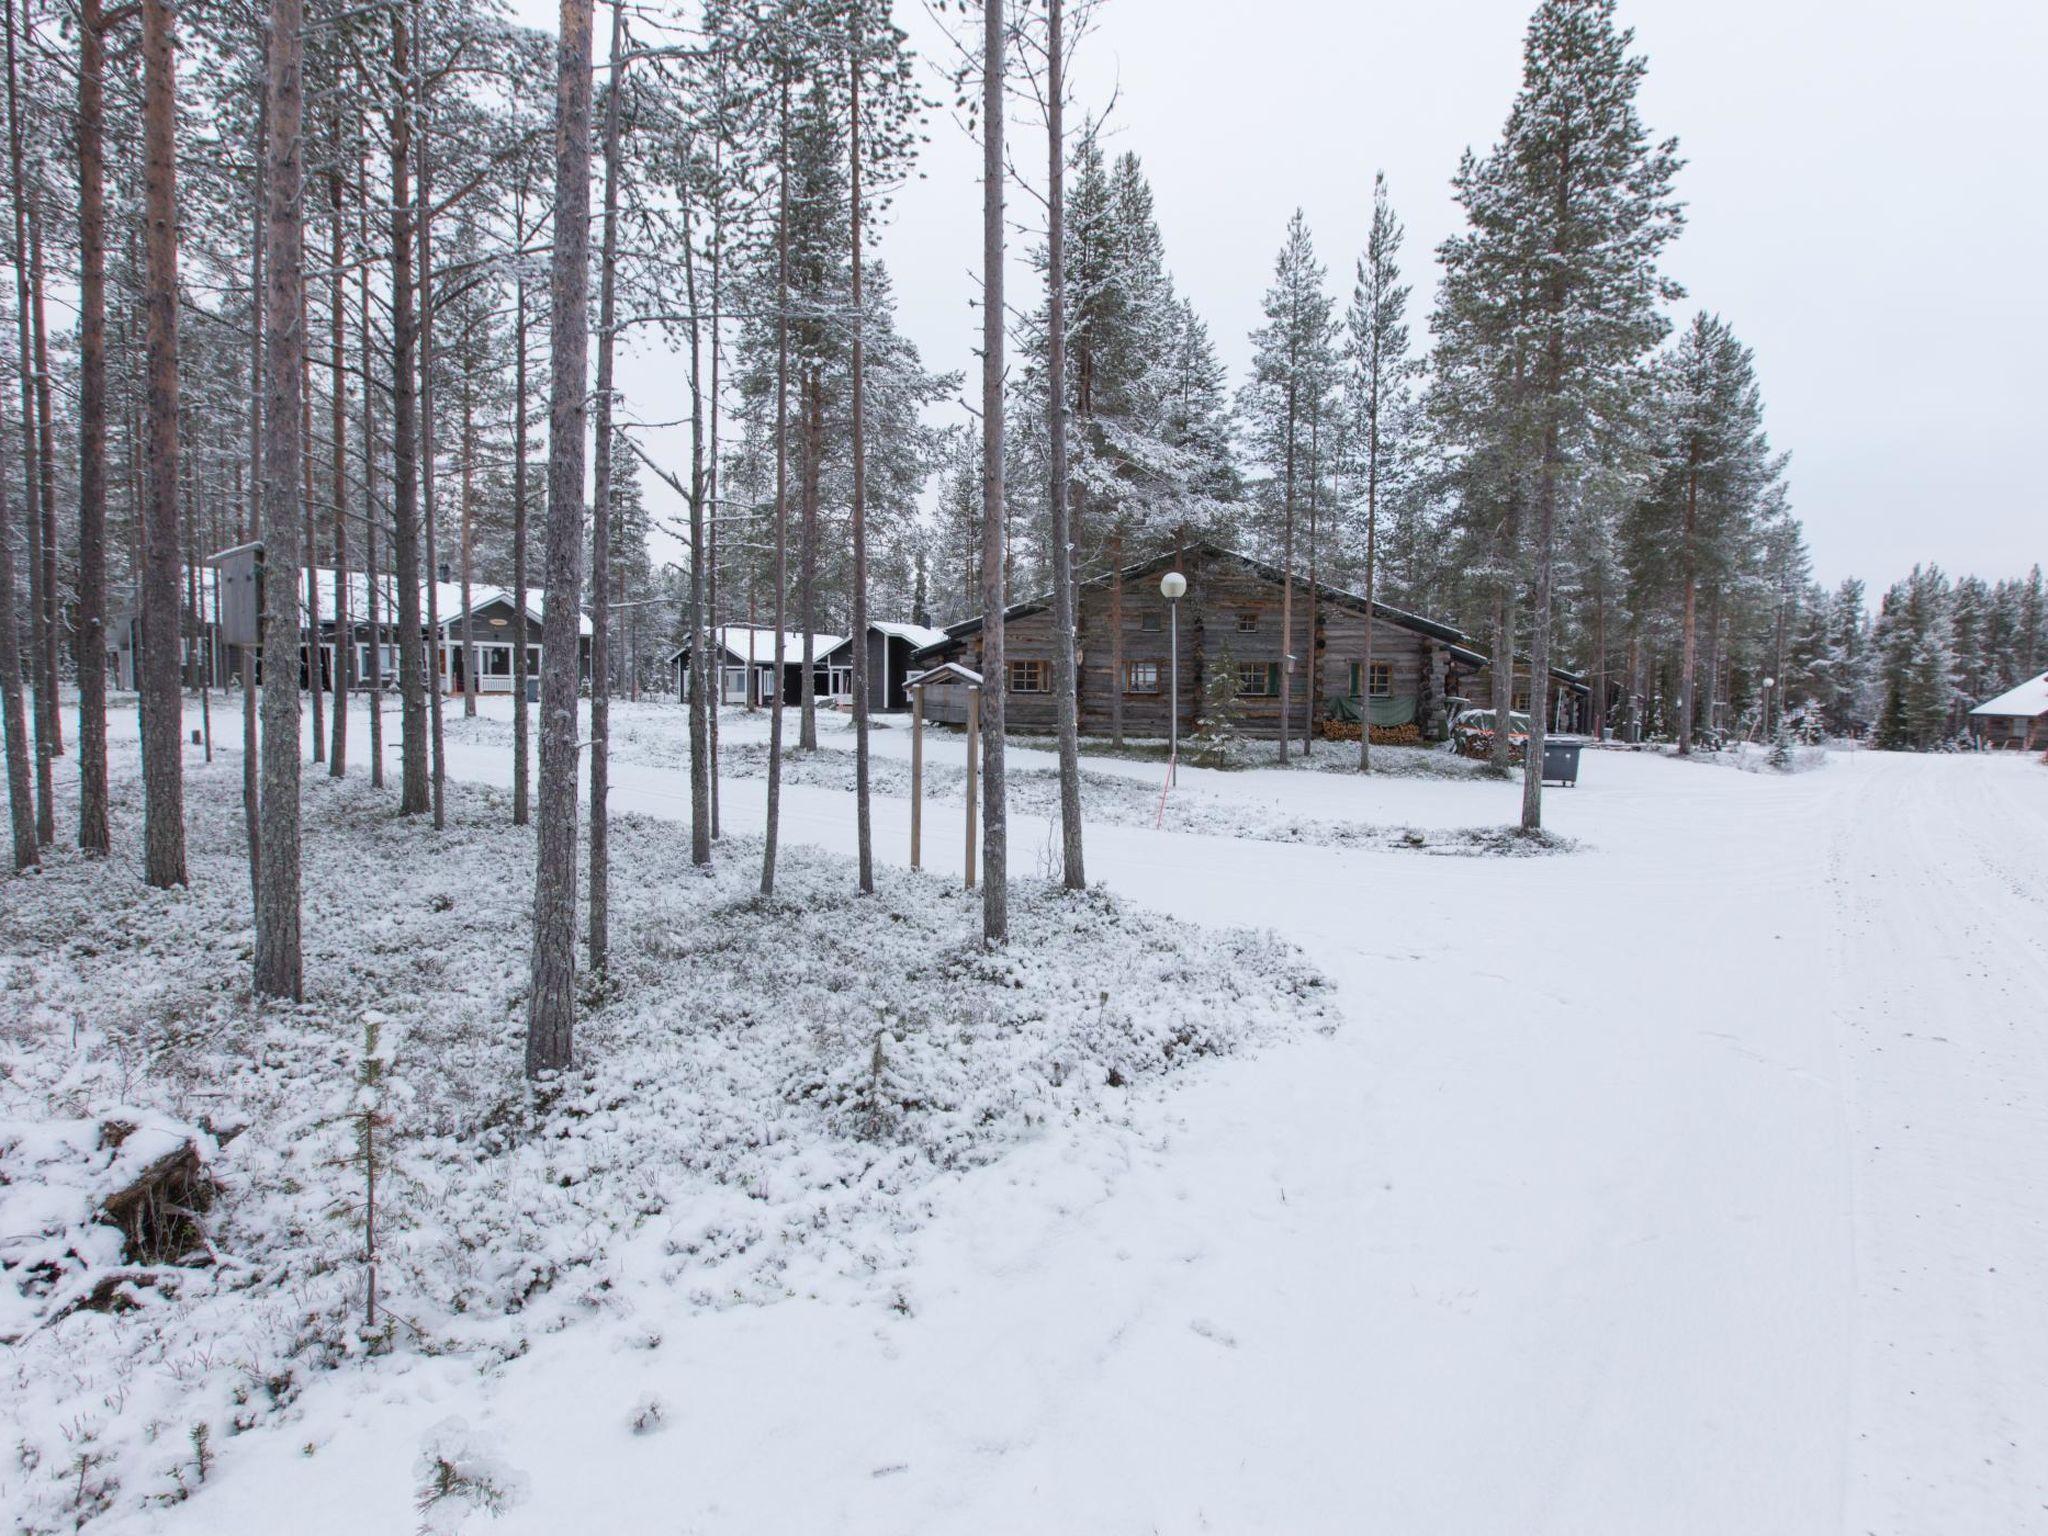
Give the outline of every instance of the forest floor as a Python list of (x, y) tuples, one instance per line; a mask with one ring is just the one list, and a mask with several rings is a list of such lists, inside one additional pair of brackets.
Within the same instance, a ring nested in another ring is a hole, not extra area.
[[(1571, 847), (1550, 859), (1438, 858), (1463, 830), (1510, 823), (1520, 786), (1481, 778), (1182, 768), (1176, 800), (1207, 808), (1163, 828), (1104, 809), (1088, 828), (1089, 873), (1141, 933), (1271, 929), (1195, 951), (1205, 999), (1235, 965), (1282, 976), (1246, 1046), (1003, 1133), (999, 1157), (926, 1168), (886, 1199), (875, 1253), (776, 1237), (798, 1284), (724, 1291), (753, 1261), (716, 1247), (735, 1226), (727, 1185), (664, 1174), (641, 1241), (666, 1251), (623, 1284), (554, 1287), (525, 1326), (458, 1322), (511, 1348), (394, 1351), (302, 1376), (248, 1431), (214, 1443), (207, 1481), (189, 1501), (116, 1511), (106, 1529), (245, 1533), (407, 1531), (434, 1454), (509, 1496), (491, 1531), (874, 1532), (2016, 1532), (2048, 1529), (2048, 1035), (2048, 773), (2030, 759), (1839, 752), (1813, 773), (1715, 772), (1650, 753), (1588, 753), (1578, 788), (1546, 794), (1546, 821)], [(689, 802), (675, 705), (615, 706), (613, 796), (629, 867), (658, 883), (614, 901), (678, 902)], [(803, 900), (820, 900), (854, 833), (842, 766), (821, 752), (785, 783), (782, 822)], [(821, 1109), (777, 1114), (813, 1146), (769, 1159), (758, 1224), (780, 1234), (818, 1168), (855, 1146)], [(933, 736), (924, 837), (931, 888), (961, 867), (959, 737)], [(877, 858), (905, 860), (907, 729), (877, 730)], [(510, 782), (506, 726), (450, 716), (449, 772), (470, 785)], [(735, 772), (720, 787), (733, 896), (749, 875), (766, 783)], [(1158, 764), (1092, 759), (1090, 808), (1158, 799)], [(1022, 794), (1010, 828), (1014, 878), (1041, 884), (1053, 811)], [(1441, 849), (1272, 837), (1288, 821), (1441, 833)], [(560, 1237), (580, 1196), (536, 1177), (502, 1194)], [(1096, 963), (1102, 989), (1165, 1010), (1170, 973)], [(467, 1282), (497, 1307), (523, 1251), (514, 1225)], [(509, 1020), (449, 1070), (504, 1074), (518, 1046)], [(512, 915), (477, 944), (517, 947), (522, 870), (509, 858), (496, 897)], [(726, 966), (791, 967), (771, 927), (756, 925)], [(725, 742), (758, 775), (765, 719), (729, 714)], [(631, 1140), (579, 1156), (622, 1198)], [(653, 1162), (685, 1159), (704, 1127), (686, 1119), (649, 1144)], [(217, 774), (234, 783), (236, 715), (216, 705)], [(503, 801), (459, 789), (454, 844)], [(711, 989), (709, 968), (650, 948), (636, 986), (670, 965)], [(18, 1348), (4, 1387), (18, 1407), (43, 1389)], [(469, 991), (462, 954), (444, 954), (424, 984)], [(483, 1184), (453, 1182), (451, 1214), (475, 1223)], [(1013, 741), (1013, 769), (1044, 770), (1052, 754)], [(682, 1113), (708, 1072), (699, 1065), (662, 1111)], [(397, 924), (358, 879), (365, 926)], [(925, 901), (967, 927), (973, 909), (958, 895)], [(189, 1391), (221, 1391), (202, 1361), (186, 1361)], [(322, 794), (370, 817), (368, 790)], [(689, 1273), (709, 1240), (717, 1288)], [(116, 751), (132, 751), (133, 714), (114, 720)], [(827, 750), (845, 749), (846, 722), (825, 717)], [(654, 941), (623, 919), (621, 949)]]

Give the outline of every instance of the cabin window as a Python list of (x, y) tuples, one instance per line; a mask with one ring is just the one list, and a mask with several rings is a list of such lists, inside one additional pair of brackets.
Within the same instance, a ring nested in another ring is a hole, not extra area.
[(1239, 633), (1253, 633), (1258, 632), (1260, 615), (1255, 611), (1240, 611), (1237, 616), (1236, 628)]
[(1161, 693), (1160, 663), (1153, 661), (1131, 661), (1126, 664), (1125, 692), (1129, 694), (1151, 695)]
[(1511, 695), (1511, 709), (1520, 712), (1525, 712), (1529, 709), (1530, 701), (1530, 690), (1525, 684), (1513, 688)]
[[(1392, 670), (1390, 662), (1375, 661), (1371, 665), (1370, 685), (1367, 696), (1373, 698), (1392, 698)], [(1352, 697), (1359, 696), (1360, 663), (1352, 662), (1349, 671), (1349, 692)]]
[(479, 655), (478, 675), (492, 677), (511, 677), (512, 661), (510, 646), (487, 645), (478, 647)]
[(1008, 681), (1009, 691), (1017, 693), (1045, 693), (1049, 691), (1049, 663), (1044, 660), (1012, 660), (1007, 662)]
[(1141, 631), (1155, 633), (1162, 630), (1162, 615), (1156, 611), (1147, 611), (1140, 614), (1139, 627)]
[(1238, 667), (1238, 694), (1243, 697), (1269, 697), (1277, 695), (1279, 667), (1277, 662), (1239, 662)]

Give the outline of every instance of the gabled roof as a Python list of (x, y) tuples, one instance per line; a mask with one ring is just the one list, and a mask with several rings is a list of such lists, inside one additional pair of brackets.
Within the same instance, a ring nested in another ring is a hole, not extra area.
[[(470, 614), (480, 614), (489, 608), (501, 604), (508, 607), (516, 607), (514, 590), (508, 587), (471, 584)], [(460, 583), (438, 584), (436, 599), (444, 631), (464, 617), (460, 596)], [(525, 592), (524, 615), (530, 624), (539, 625), (544, 622), (545, 589), (528, 587)], [(588, 613), (579, 613), (579, 634), (587, 637), (593, 634), (593, 625)]]
[[(1120, 573), (1105, 573), (1081, 584), (1090, 587), (1106, 587), (1119, 576), (1127, 583), (1165, 572), (1189, 551), (1236, 562), (1276, 585), (1287, 579), (1284, 567), (1209, 540), (1191, 540), (1180, 547), (1124, 567)], [(1442, 642), (1466, 665), (1484, 665), (1489, 658), (1483, 643), (1451, 625), (1374, 601), (1368, 606), (1374, 617)], [(1320, 581), (1313, 585), (1322, 600), (1363, 613), (1369, 608), (1362, 595)], [(984, 620), (975, 617), (947, 627), (943, 639), (919, 648), (918, 658), (977, 633)], [(1005, 622), (1035, 614), (1050, 606), (1050, 595), (1014, 605), (1005, 611)], [(1552, 667), (1552, 677), (1582, 691), (1586, 686), (1584, 678), (1563, 668)], [(1296, 584), (1304, 589), (1310, 584), (1297, 573)], [(1517, 659), (1527, 661), (1526, 654), (1517, 652)]]
[(915, 649), (921, 649), (942, 642), (946, 637), (946, 631), (916, 624), (888, 621), (870, 621), (869, 628), (888, 637), (905, 640)]
[[(728, 624), (714, 629), (715, 642), (734, 662), (773, 665), (777, 632), (773, 629)], [(814, 666), (850, 643), (850, 637), (814, 632), (810, 637)], [(784, 665), (802, 665), (805, 635), (801, 632), (783, 631)], [(688, 644), (671, 650), (666, 659), (670, 665), (688, 653)]]
[(2013, 717), (2032, 718), (2048, 712), (2048, 673), (2024, 681), (2006, 692), (1970, 710), (1971, 716)]

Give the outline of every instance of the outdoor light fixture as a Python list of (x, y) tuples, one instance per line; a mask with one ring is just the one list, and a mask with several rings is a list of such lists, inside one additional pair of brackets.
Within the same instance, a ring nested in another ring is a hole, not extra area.
[(1169, 571), (1161, 577), (1160, 591), (1170, 604), (1169, 768), (1168, 785), (1172, 785), (1177, 769), (1178, 678), (1177, 604), (1188, 588), (1185, 576), (1177, 571)]

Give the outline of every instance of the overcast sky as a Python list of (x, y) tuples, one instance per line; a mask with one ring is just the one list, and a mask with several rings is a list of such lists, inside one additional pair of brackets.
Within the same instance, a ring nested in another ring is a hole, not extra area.
[[(2034, 463), (2048, 413), (2048, 203), (2039, 154), (2048, 140), (2048, 6), (1968, 0), (1943, 6), (1867, 0), (1623, 0), (1621, 15), (1651, 62), (1640, 105), (1652, 133), (1680, 138), (1689, 226), (1666, 260), (1694, 306), (1719, 311), (1756, 352), (1774, 444), (1792, 452), (1792, 493), (1822, 581), (1861, 574), (1879, 588), (1920, 560), (1996, 578), (2048, 559), (2048, 511)], [(1288, 215), (1303, 207), (1341, 303), (1366, 231), (1372, 172), (1383, 168), (1409, 236), (1404, 258), (1419, 337), (1432, 301), (1436, 244), (1456, 226), (1448, 182), (1462, 149), (1490, 144), (1515, 90), (1529, 0), (1259, 0), (1106, 0), (1079, 52), (1074, 79), (1083, 112), (1115, 102), (1109, 148), (1138, 152), (1153, 184), (1171, 272), (1205, 318), (1236, 383)], [(893, 270), (902, 326), (932, 367), (973, 369), (980, 232), (979, 148), (944, 111), (934, 114), (921, 179), (899, 192), (878, 252)], [(680, 415), (680, 375), (670, 360), (642, 354), (621, 367), (634, 415)], [(935, 63), (946, 47), (920, 0), (897, 3), (898, 21)], [(1037, 171), (1044, 161), (1042, 132), (1015, 120), (1015, 160)], [(1037, 302), (1021, 259), (1011, 266), (1013, 308)], [(1043, 218), (1029, 195), (1012, 192), (1013, 222)], [(552, 17), (543, 0), (522, 0), (529, 20)], [(1032, 237), (1012, 234), (1017, 259)]]

